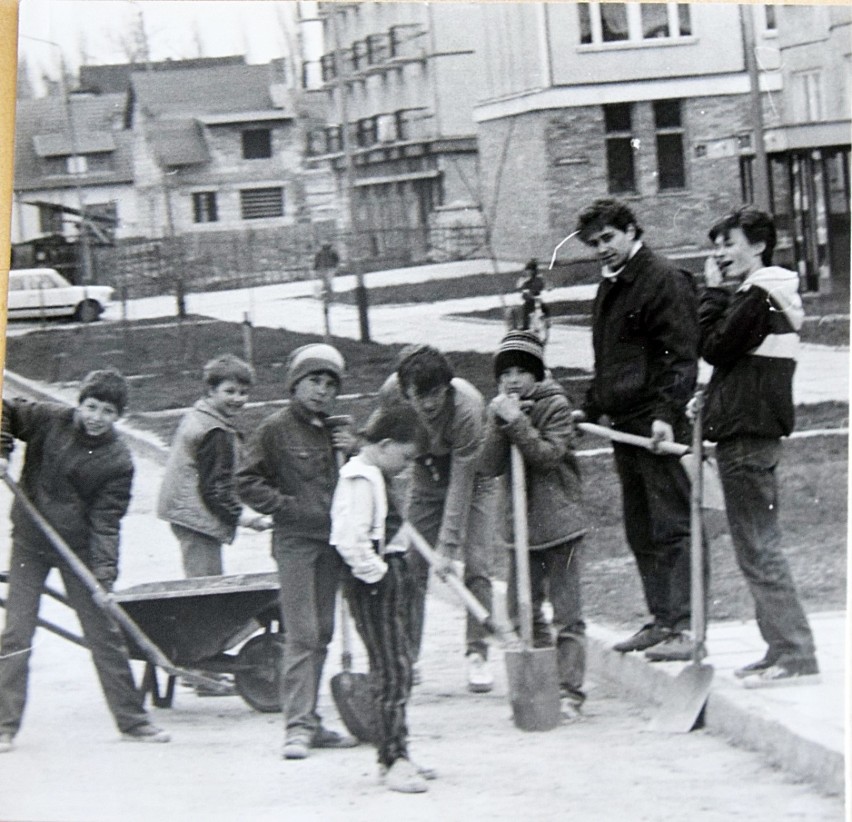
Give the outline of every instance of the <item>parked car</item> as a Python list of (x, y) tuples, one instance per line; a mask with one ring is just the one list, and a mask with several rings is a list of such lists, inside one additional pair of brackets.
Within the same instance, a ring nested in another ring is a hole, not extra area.
[(48, 268), (14, 269), (9, 272), (8, 319), (25, 318), (60, 317), (69, 316), (84, 323), (97, 320), (112, 300), (113, 287), (99, 285), (72, 285), (54, 269)]

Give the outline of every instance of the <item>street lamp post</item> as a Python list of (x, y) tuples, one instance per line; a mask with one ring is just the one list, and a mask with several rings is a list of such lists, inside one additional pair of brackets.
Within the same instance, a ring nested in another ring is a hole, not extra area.
[(368, 297), (359, 249), (360, 239), (357, 229), (358, 220), (357, 205), (355, 201), (354, 170), (351, 142), (349, 131), (345, 80), (343, 76), (343, 63), (336, 9), (329, 10), (334, 46), (334, 65), (335, 87), (341, 133), (341, 144), (344, 160), (344, 186), (347, 198), (349, 218), (349, 232), (352, 239), (349, 245), (350, 264), (356, 277), (356, 299), (359, 317), (360, 337), (363, 342), (370, 342), (368, 310)]
[(754, 205), (765, 211), (769, 211), (769, 184), (764, 132), (764, 122), (759, 83), (759, 74), (755, 51), (754, 6), (744, 3), (739, 8), (746, 68), (749, 80), (750, 106), (753, 139), (754, 143), (754, 165), (752, 169), (752, 198)]

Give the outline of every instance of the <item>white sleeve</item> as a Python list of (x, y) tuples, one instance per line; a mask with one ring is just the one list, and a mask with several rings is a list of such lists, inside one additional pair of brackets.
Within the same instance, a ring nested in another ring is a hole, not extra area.
[(377, 583), (386, 573), (386, 563), (375, 551), (371, 537), (374, 501), (373, 496), (373, 487), (369, 480), (363, 477), (340, 478), (332, 504), (332, 527), (331, 542), (352, 571), (355, 577), (366, 583)]

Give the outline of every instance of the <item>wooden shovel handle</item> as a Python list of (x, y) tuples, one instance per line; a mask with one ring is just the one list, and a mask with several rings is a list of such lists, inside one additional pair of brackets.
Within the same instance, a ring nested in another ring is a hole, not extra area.
[(521, 641), (526, 649), (532, 648), (532, 606), (529, 555), (526, 478), (523, 456), (520, 450), (514, 443), (510, 445), (511, 462), (513, 521), (518, 612)]
[(649, 450), (680, 457), (690, 452), (690, 448), (684, 444), (665, 442), (666, 441), (656, 443), (650, 438), (619, 431), (609, 427), (587, 422), (578, 422), (577, 427), (582, 431), (601, 436), (613, 441), (645, 448)]

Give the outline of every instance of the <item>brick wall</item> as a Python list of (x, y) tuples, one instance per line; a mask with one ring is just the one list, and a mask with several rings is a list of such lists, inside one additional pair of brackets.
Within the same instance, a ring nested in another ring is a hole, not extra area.
[[(484, 202), (493, 202), (501, 150), (511, 127), (510, 147), (503, 169), (493, 229), (495, 250), (499, 257), (521, 260), (533, 255), (548, 260), (555, 245), (573, 230), (579, 210), (596, 198), (608, 196), (604, 122), (602, 106), (589, 106), (519, 115), (512, 119), (479, 123), (479, 136)], [(645, 230), (648, 243), (660, 249), (695, 249), (704, 245), (707, 227), (715, 217), (740, 203), (740, 151), (735, 137), (749, 132), (747, 95), (689, 98), (682, 103), (686, 188), (674, 191), (658, 191), (656, 140), (652, 102), (634, 102), (632, 114), (637, 194), (624, 196)], [(563, 261), (589, 256), (578, 242), (568, 242), (559, 252)], [(764, 99), (766, 127), (778, 121), (777, 102)], [(704, 156), (696, 156), (696, 146), (705, 146)]]

